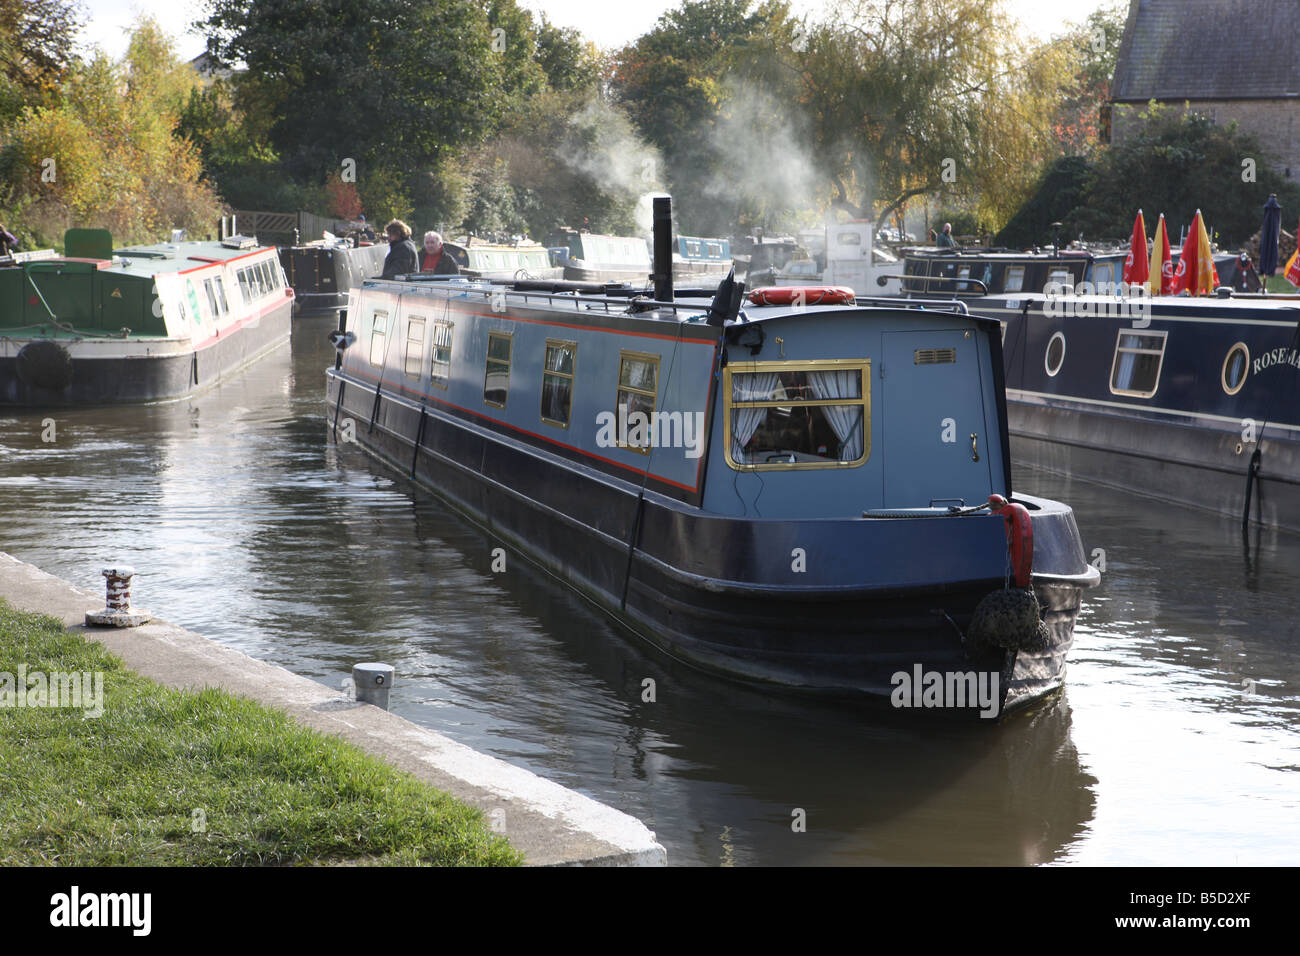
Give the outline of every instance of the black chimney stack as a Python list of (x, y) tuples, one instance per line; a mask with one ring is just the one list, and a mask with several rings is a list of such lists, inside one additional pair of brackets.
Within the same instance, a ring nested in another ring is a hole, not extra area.
[(651, 277), (654, 284), (654, 297), (656, 301), (672, 302), (674, 298), (672, 267), (672, 231), (671, 198), (665, 196), (653, 198), (653, 273)]

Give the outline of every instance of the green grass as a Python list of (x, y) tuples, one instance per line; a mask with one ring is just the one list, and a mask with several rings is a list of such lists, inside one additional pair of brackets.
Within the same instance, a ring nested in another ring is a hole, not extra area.
[(1284, 276), (1280, 275), (1266, 277), (1266, 290), (1270, 293), (1297, 294), (1297, 289)]
[[(290, 865), (294, 864), (433, 865), (518, 865), (523, 857), (488, 827), (481, 813), (346, 743), (298, 725), (281, 712), (218, 690), (172, 691), (131, 671), (101, 646), (66, 630), (55, 618), (20, 613), (0, 599), (0, 671), (16, 675), (21, 664), (30, 672), (103, 672), (105, 701), (102, 716), (92, 719), (78, 709), (0, 707), (0, 865)], [(201, 811), (205, 826), (196, 833), (196, 811)]]

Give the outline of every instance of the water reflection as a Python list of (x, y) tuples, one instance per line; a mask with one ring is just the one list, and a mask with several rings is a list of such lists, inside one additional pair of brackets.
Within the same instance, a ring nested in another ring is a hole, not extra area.
[(1271, 862), (1294, 857), (1296, 742), (1295, 578), (1300, 542), (1263, 532), (1245, 553), (1233, 522), (1178, 511), (1044, 472), (1021, 470), (1018, 485), (1075, 504), (1087, 546), (1105, 549), (1104, 584), (1086, 600), (1064, 698), (998, 726), (901, 717), (766, 692), (700, 675), (643, 648), (576, 595), (510, 552), (504, 574), (492, 571), (493, 540), (358, 451), (326, 443), (323, 369), (332, 362), (327, 319), (298, 323), (292, 345), (217, 390), (172, 406), (57, 412), (57, 442), (41, 442), (42, 412), (9, 412), (0, 421), (0, 547), (96, 591), (103, 559), (125, 558), (139, 567), (138, 600), (155, 613), (337, 687), (357, 660), (380, 659), (396, 665), (395, 711), (633, 813), (656, 831), (675, 864), (1028, 864), (1058, 862)]

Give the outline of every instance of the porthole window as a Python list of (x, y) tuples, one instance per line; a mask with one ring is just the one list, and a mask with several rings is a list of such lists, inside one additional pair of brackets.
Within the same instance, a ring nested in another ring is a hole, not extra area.
[(1244, 385), (1248, 373), (1250, 362), (1250, 356), (1248, 348), (1244, 343), (1238, 342), (1227, 352), (1221, 375), (1221, 381), (1224, 391), (1229, 395), (1235, 395)]
[(1061, 370), (1066, 350), (1066, 341), (1063, 332), (1058, 331), (1050, 338), (1045, 354), (1045, 369), (1048, 376), (1054, 377)]

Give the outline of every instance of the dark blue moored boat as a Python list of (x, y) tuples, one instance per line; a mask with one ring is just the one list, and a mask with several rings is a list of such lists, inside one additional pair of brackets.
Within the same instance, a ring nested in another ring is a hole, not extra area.
[[(743, 303), (725, 280), (715, 296), (673, 292), (667, 231), (657, 246), (654, 298), (629, 288), (408, 277), (364, 283), (336, 340), (342, 355), (327, 377), (331, 429), (401, 470), (587, 597), (662, 652), (717, 674), (804, 690), (865, 696), (900, 706), (922, 705), (920, 682), (935, 674), (1001, 677), (998, 709), (1002, 714), (1060, 689), (1082, 590), (1096, 583), (1068, 506), (1012, 492), (999, 324), (970, 315), (960, 302), (884, 303), (800, 290), (757, 292)], [(1027, 537), (1009, 535), (1011, 506), (994, 516), (987, 505), (991, 495), (1013, 498), (1032, 533), (1032, 582), (1042, 616), (1036, 641), (1003, 635), (976, 639), (972, 617), (987, 596), (1005, 596), (1009, 570), (1030, 571), (1013, 553)], [(918, 682), (914, 697), (901, 692), (900, 674)]]
[[(1125, 490), (1234, 517), (1243, 522), (1300, 533), (1300, 296), (1242, 294), (1224, 286), (1217, 297), (1115, 295), (1113, 289), (1121, 277), (1123, 252), (1104, 256), (1064, 251), (1061, 256), (979, 252), (944, 253), (914, 249), (907, 258), (905, 287), (916, 295), (946, 285), (975, 313), (998, 319), (1003, 325), (1005, 369), (1013, 450), (1050, 469), (1116, 486)], [(1235, 256), (1216, 260), (1221, 277), (1242, 286)]]

